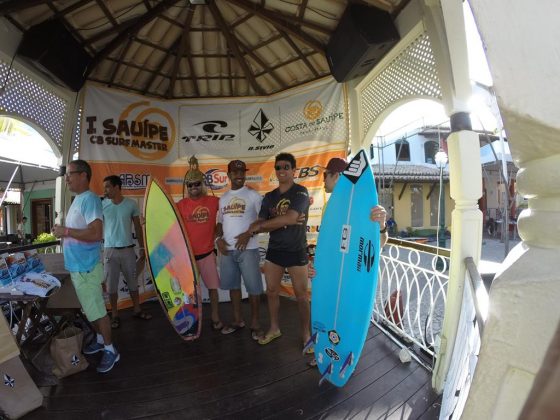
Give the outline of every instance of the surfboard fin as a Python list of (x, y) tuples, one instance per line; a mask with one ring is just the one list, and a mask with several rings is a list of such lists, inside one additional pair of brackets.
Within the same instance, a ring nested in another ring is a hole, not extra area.
[(318, 334), (316, 331), (309, 339), (303, 348), (302, 353), (304, 355), (308, 354), (308, 350), (314, 347), (318, 340)]
[(322, 375), (321, 377), (318, 385), (320, 386), (327, 378), (327, 377), (331, 375), (333, 371), (333, 365), (334, 364), (330, 363), (325, 371)]
[(346, 359), (345, 360), (340, 369), (339, 374), (340, 377), (343, 378), (348, 367), (352, 365), (354, 361), (354, 356), (352, 352), (350, 352), (350, 353)]

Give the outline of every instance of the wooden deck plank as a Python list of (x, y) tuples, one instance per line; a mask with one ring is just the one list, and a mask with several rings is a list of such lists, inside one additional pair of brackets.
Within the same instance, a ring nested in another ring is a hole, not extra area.
[[(158, 303), (146, 303), (145, 307), (155, 316), (150, 322), (132, 318), (129, 310), (121, 312), (121, 328), (115, 331), (114, 341), (122, 356), (120, 361), (110, 373), (102, 375), (94, 371), (100, 356), (88, 357), (92, 365), (85, 371), (59, 381), (59, 385), (40, 388), (45, 396), (44, 406), (25, 417), (31, 419), (147, 418), (184, 419), (215, 418), (236, 418), (337, 417), (346, 413), (385, 413), (391, 417), (407, 415), (431, 418), (429, 410), (434, 401), (430, 385), (430, 374), (416, 364), (402, 365), (398, 358), (398, 347), (375, 328), (370, 328), (362, 356), (352, 377), (343, 389), (327, 384), (317, 386), (320, 376), (317, 370), (306, 365), (312, 357), (301, 355), (301, 342), (296, 302), (282, 298), (281, 321), (282, 337), (265, 346), (261, 346), (251, 339), (248, 327), (228, 336), (211, 330), (206, 320), (201, 338), (193, 342), (183, 342), (170, 327)], [(223, 302), (220, 309), (223, 316), (230, 315), (231, 306)], [(268, 317), (266, 305), (262, 305), (261, 319), (265, 328)], [(248, 315), (248, 303), (243, 302), (243, 311)], [(204, 305), (204, 314), (208, 317), (209, 305)]]

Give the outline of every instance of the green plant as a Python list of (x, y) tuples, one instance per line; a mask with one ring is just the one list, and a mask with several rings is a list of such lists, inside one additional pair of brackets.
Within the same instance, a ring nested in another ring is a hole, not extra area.
[[(44, 232), (40, 234), (39, 234), (32, 243), (35, 245), (45, 243), (57, 241), (57, 239), (53, 234)], [(43, 253), (45, 252), (45, 248), (40, 248), (36, 250), (39, 253)]]

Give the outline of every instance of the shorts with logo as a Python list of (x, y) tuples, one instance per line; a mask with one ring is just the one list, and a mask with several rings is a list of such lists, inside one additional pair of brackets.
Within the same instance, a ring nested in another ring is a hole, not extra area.
[(88, 272), (70, 272), (71, 279), (83, 310), (88, 320), (92, 322), (104, 317), (107, 313), (102, 291), (103, 275), (103, 268), (101, 262), (98, 262), (94, 268)]
[(104, 272), (108, 291), (110, 294), (114, 294), (118, 292), (118, 288), (121, 271), (130, 291), (134, 292), (138, 290), (138, 283), (136, 273), (136, 255), (133, 247), (119, 249), (115, 248), (105, 248), (104, 253)]
[(200, 259), (196, 259), (196, 263), (199, 271), (203, 281), (207, 289), (218, 289), (220, 286), (220, 281), (217, 270), (216, 260), (216, 256), (214, 252), (210, 252), (209, 254)]
[(305, 248), (295, 251), (291, 251), (275, 250), (268, 248), (266, 255), (266, 260), (277, 265), (285, 268), (289, 267), (298, 266), (303, 266), (308, 264), (308, 258), (307, 249)]
[(226, 290), (233, 290), (241, 288), (241, 278), (242, 276), (247, 292), (251, 295), (259, 295), (263, 293), (262, 275), (260, 269), (260, 256), (259, 249), (248, 249), (244, 250), (230, 250), (227, 255), (220, 255), (219, 261), (220, 269), (221, 289)]

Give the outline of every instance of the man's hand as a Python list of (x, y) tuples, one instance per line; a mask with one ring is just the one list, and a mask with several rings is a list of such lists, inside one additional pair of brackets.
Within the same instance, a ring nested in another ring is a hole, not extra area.
[(314, 265), (312, 261), (309, 261), (308, 264), (308, 278), (312, 280), (316, 275), (316, 271)]
[(382, 206), (378, 205), (371, 209), (370, 215), (370, 219), (374, 222), (378, 222), (380, 225), (380, 229), (384, 229), (386, 222), (386, 211)]
[(228, 249), (229, 244), (221, 237), (216, 240), (216, 245), (220, 254), (225, 255), (227, 255)]
[(65, 230), (66, 228), (63, 226), (56, 224), (52, 227), (51, 232), (55, 237), (60, 238), (64, 236)]
[(297, 225), (303, 225), (305, 222), (305, 215), (306, 214), (302, 213), (298, 216), (297, 221)]
[(247, 231), (240, 234), (235, 237), (236, 241), (235, 248), (241, 251), (245, 250), (249, 241), (252, 236), (253, 235)]

